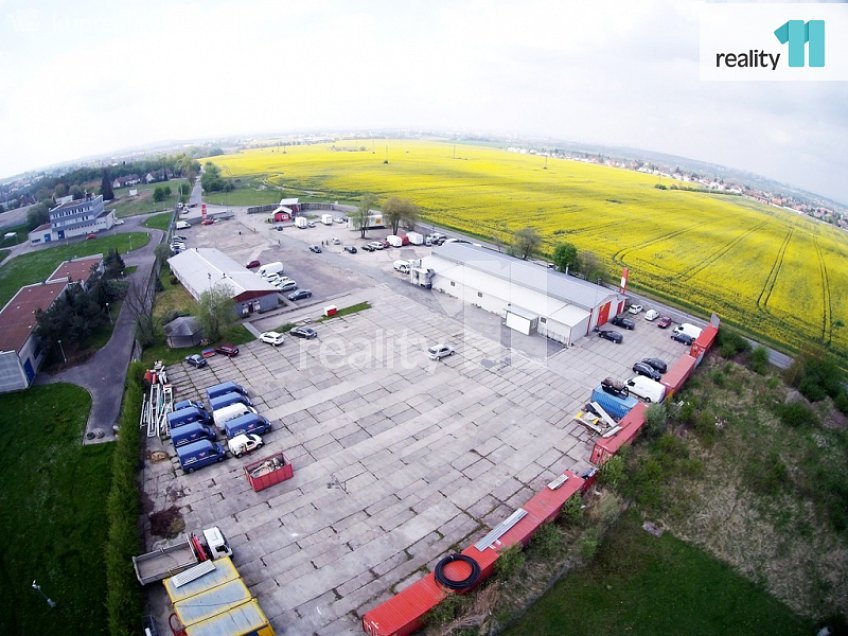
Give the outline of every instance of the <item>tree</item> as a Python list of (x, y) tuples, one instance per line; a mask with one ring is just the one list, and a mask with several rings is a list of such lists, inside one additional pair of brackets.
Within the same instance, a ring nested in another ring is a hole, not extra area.
[(60, 182), (56, 184), (54, 188), (53, 193), (54, 198), (58, 198), (61, 197), (66, 196), (68, 192), (68, 188), (65, 184)]
[(154, 202), (159, 203), (165, 200), (166, 196), (167, 196), (164, 187), (159, 186), (154, 189), (153, 198)]
[(105, 278), (118, 278), (125, 269), (125, 264), (120, 254), (116, 248), (111, 248), (104, 258)]
[(101, 186), (101, 193), (103, 197), (104, 201), (109, 201), (114, 199), (114, 193), (112, 187), (112, 181), (108, 169), (104, 168), (102, 173)]
[(591, 282), (595, 282), (603, 279), (605, 272), (596, 254), (588, 251), (583, 251), (579, 253), (580, 269), (586, 280)]
[(513, 246), (516, 252), (522, 259), (526, 260), (532, 253), (536, 251), (541, 243), (541, 238), (536, 229), (531, 227), (525, 227), (516, 231), (513, 236)]
[(218, 283), (209, 291), (203, 292), (199, 300), (199, 306), (197, 318), (203, 330), (204, 337), (211, 342), (217, 341), (234, 326), (238, 318), (232, 296), (233, 292), (231, 286), (225, 283)]
[(181, 183), (179, 187), (179, 189), (180, 195), (184, 196), (188, 196), (189, 195), (191, 190), (191, 186), (187, 183)]
[(351, 215), (354, 225), (360, 230), (360, 238), (364, 239), (368, 226), (370, 211), (375, 208), (378, 202), (376, 198), (373, 194), (366, 193), (361, 199), (358, 207)]
[(411, 223), (413, 228), (419, 216), (419, 209), (410, 200), (401, 198), (396, 196), (392, 196), (386, 202), (383, 207), (383, 214), (388, 219), (393, 234), (397, 234), (401, 222), (405, 222), (406, 227)]
[(577, 247), (570, 243), (560, 243), (555, 249), (553, 255), (553, 261), (559, 271), (564, 272), (570, 270), (573, 272), (579, 271), (579, 263)]
[(29, 230), (32, 230), (41, 225), (49, 221), (49, 213), (50, 207), (45, 201), (32, 205), (27, 212), (27, 225)]
[(69, 193), (75, 201), (84, 198), (85, 192), (82, 187), (78, 186), (79, 185), (75, 185), (70, 188)]

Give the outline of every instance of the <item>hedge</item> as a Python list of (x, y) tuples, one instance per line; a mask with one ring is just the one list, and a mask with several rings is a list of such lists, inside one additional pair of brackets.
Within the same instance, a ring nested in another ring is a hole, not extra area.
[(113, 458), (111, 487), (107, 500), (107, 516), (109, 527), (106, 549), (107, 603), (109, 630), (112, 636), (133, 636), (139, 632), (143, 608), (142, 590), (135, 576), (131, 558), (139, 553), (140, 543), (137, 523), (140, 507), (140, 495), (136, 476), (139, 459), (141, 432), (138, 422), (144, 392), (143, 381), (144, 365), (139, 362), (133, 362), (128, 371), (120, 422), (120, 429)]

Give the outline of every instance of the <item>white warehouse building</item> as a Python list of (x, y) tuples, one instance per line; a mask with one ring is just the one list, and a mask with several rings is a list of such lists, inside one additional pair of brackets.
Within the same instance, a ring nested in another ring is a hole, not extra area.
[(173, 274), (193, 297), (199, 301), (202, 294), (219, 285), (225, 285), (235, 304), (237, 313), (241, 316), (268, 311), (276, 308), (279, 302), (279, 290), (259, 276), (241, 265), (215, 248), (192, 248), (169, 258), (168, 262)]
[(625, 297), (617, 291), (570, 276), (541, 265), (521, 260), (487, 248), (466, 243), (451, 242), (434, 248), (431, 255), (422, 259), (421, 267), (432, 270), (432, 288), (501, 316), (509, 327), (526, 334), (537, 333), (567, 345), (571, 345), (625, 309)]

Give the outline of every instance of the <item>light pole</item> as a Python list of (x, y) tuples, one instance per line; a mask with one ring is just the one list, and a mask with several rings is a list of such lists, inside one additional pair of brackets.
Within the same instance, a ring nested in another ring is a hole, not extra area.
[(60, 339), (59, 338), (58, 342), (63, 358), (65, 364), (67, 364), (67, 360), (62, 344), (62, 340)]
[(42, 591), (41, 586), (37, 584), (36, 580), (33, 580), (32, 587), (35, 590), (43, 597), (50, 608), (56, 607), (56, 602), (51, 599)]
[(212, 288), (212, 276), (211, 272), (208, 272), (209, 286), (209, 290), (211, 294)]
[(109, 319), (110, 324), (113, 324), (111, 317), (110, 309), (110, 305), (107, 301), (105, 304), (107, 313), (107, 315)]

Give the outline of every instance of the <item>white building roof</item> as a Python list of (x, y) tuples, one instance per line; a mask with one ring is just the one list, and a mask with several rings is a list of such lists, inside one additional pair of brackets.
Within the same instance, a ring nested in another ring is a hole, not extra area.
[[(465, 243), (453, 242), (434, 247), (433, 255), (442, 259), (539, 293), (568, 304), (575, 305), (589, 311), (602, 304), (611, 297), (620, 296), (616, 291), (567, 275), (549, 268), (524, 261), (493, 250)], [(440, 275), (445, 267), (433, 267)]]
[(298, 205), (299, 201), (299, 198), (294, 197), (296, 198), (284, 198), (280, 200), (279, 205), (281, 206), (285, 206)]
[(191, 294), (197, 299), (212, 287), (222, 282), (230, 287), (234, 299), (246, 293), (259, 292), (278, 293), (278, 289), (259, 276), (246, 269), (241, 265), (215, 248), (192, 248), (169, 258), (168, 262), (175, 274)]

